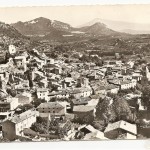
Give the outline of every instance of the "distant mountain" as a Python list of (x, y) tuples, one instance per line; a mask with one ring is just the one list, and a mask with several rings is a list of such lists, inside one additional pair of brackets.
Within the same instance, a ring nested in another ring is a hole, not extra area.
[(150, 24), (144, 24), (128, 22), (118, 21), (109, 20), (97, 18), (95, 19), (94, 19), (82, 25), (78, 26), (79, 27), (90, 26), (98, 22), (100, 22), (106, 24), (108, 28), (109, 28), (116, 31), (120, 32), (124, 31), (123, 32), (125, 31), (127, 33), (134, 34), (138, 33), (136, 34), (149, 34), (150, 32)]
[(30, 21), (24, 22), (19, 21), (19, 22), (12, 24), (11, 25), (22, 34), (26, 36), (32, 37), (34, 39), (46, 40), (55, 41), (71, 41), (75, 40), (76, 41), (80, 40), (84, 38), (99, 36), (104, 35), (114, 35), (119, 33), (115, 31), (114, 31), (111, 29), (110, 29), (104, 24), (100, 22), (95, 22), (97, 23), (90, 25), (92, 26), (86, 26), (79, 28), (75, 28), (70, 25), (66, 23), (60, 22), (61, 21), (47, 19), (47, 18), (40, 17)]
[(120, 32), (128, 33), (133, 34), (150, 34), (150, 30), (137, 30), (127, 29), (123, 29), (125, 30), (120, 30)]
[(54, 21), (51, 20), (46, 18), (40, 17), (30, 21), (24, 22), (19, 21), (19, 22), (13, 24), (11, 25), (21, 33), (24, 35), (29, 36), (44, 36), (48, 34), (57, 30), (62, 31), (71, 31), (72, 29), (72, 28), (69, 24), (54, 20)]
[(88, 38), (96, 37), (100, 36), (117, 35), (121, 33), (112, 30), (108, 28), (107, 27), (105, 24), (101, 23), (95, 23), (94, 25), (90, 26), (88, 26), (80, 28), (72, 28), (72, 31), (61, 31), (56, 29), (50, 32), (48, 32), (50, 33), (46, 35), (42, 38), (46, 39), (66, 41), (77, 41)]
[(90, 26), (88, 26), (80, 28), (80, 31), (94, 35), (107, 35), (116, 34), (117, 32), (112, 30), (112, 29), (107, 28), (107, 27), (104, 23), (98, 22), (96, 22), (96, 23)]

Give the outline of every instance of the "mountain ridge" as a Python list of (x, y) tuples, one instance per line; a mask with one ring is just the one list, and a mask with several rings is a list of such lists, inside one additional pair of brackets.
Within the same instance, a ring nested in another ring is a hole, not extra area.
[[(11, 25), (15, 28), (22, 34), (26, 36), (34, 37), (34, 36), (49, 40), (57, 40), (58, 37), (58, 40), (65, 39), (69, 40), (68, 36), (70, 39), (74, 39), (80, 37), (98, 36), (103, 35), (109, 35), (116, 34), (117, 32), (110, 29), (103, 23), (98, 22), (91, 26), (87, 26), (80, 28), (75, 28), (73, 27), (69, 24), (59, 21), (55, 20), (51, 20), (43, 17), (39, 17), (29, 21), (23, 22), (20, 21)], [(74, 37), (76, 38), (71, 38)]]
[[(133, 34), (131, 33), (137, 34), (135, 33), (140, 34), (148, 34), (150, 33), (150, 29), (149, 28), (150, 24), (139, 23), (135, 23), (122, 21), (109, 20), (97, 18), (96, 18), (92, 20), (77, 27), (80, 27), (78, 28), (85, 26), (90, 26), (97, 22), (100, 22), (106, 24), (108, 28), (109, 28), (118, 32), (122, 32), (126, 31), (124, 32), (131, 34), (129, 33)], [(133, 32), (130, 31), (132, 30)]]
[(15, 28), (21, 33), (24, 35), (29, 36), (33, 35), (38, 36), (36, 35), (43, 36), (56, 29), (62, 31), (67, 31), (71, 30), (72, 27), (69, 24), (65, 23), (55, 20), (52, 21), (52, 20), (42, 17), (40, 17), (29, 21), (23, 22), (20, 21), (16, 23), (12, 24), (11, 25)]

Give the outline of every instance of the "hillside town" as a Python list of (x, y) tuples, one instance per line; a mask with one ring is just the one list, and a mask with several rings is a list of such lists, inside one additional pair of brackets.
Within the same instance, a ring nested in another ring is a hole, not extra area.
[[(82, 62), (76, 59), (69, 61), (62, 60), (63, 55), (56, 59), (49, 57), (44, 53), (34, 49), (27, 51), (20, 52), (14, 45), (9, 45), (6, 56), (5, 63), (0, 64), (0, 136), (1, 142), (22, 141), (52, 141), (63, 140), (67, 141), (72, 140), (105, 140), (128, 139), (136, 139), (149, 138), (148, 132), (150, 129), (150, 117), (149, 113), (150, 105), (149, 98), (150, 88), (148, 84), (150, 80), (149, 64), (139, 59), (132, 57), (125, 61), (122, 60), (119, 53), (115, 54), (113, 59), (103, 61), (101, 65), (99, 65), (93, 62)], [(84, 57), (81, 53), (78, 57)], [(97, 55), (93, 55), (90, 57), (98, 57)]]

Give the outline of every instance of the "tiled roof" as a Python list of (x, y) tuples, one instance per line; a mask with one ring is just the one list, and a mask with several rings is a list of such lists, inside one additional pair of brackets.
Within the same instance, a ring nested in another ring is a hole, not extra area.
[(127, 131), (134, 134), (137, 134), (137, 129), (136, 124), (132, 124), (122, 120), (114, 123), (107, 124), (109, 125), (107, 126), (104, 132), (105, 132), (105, 133), (116, 129), (120, 129), (119, 128)]
[(74, 112), (88, 112), (94, 110), (95, 106), (91, 106), (81, 105), (77, 105), (79, 106), (74, 106), (73, 109)]
[(56, 91), (58, 92), (53, 92), (49, 93), (49, 96), (62, 95), (64, 95), (68, 93), (67, 91)]
[(39, 88), (38, 87), (37, 92), (45, 92), (49, 90), (46, 88)]
[(101, 97), (98, 95), (91, 95), (90, 98), (93, 99), (99, 99)]
[(24, 102), (24, 103), (29, 101), (30, 98), (27, 96), (21, 95), (23, 94), (20, 94), (16, 95), (16, 98), (18, 98), (19, 103)]
[(75, 99), (72, 100), (73, 104), (87, 104), (90, 99), (89, 97), (85, 98)]
[(93, 89), (86, 87), (82, 87), (84, 88), (77, 88), (71, 89), (70, 88), (69, 93), (74, 94), (80, 93), (88, 91), (91, 91)]
[(37, 112), (33, 110), (29, 110), (27, 111), (22, 113), (22, 114), (15, 116), (11, 119), (12, 122), (17, 123), (21, 122), (27, 119), (28, 118), (30, 118), (32, 116), (37, 115)]
[(101, 140), (104, 140), (109, 139), (105, 137), (103, 132), (99, 131), (97, 131), (95, 132), (89, 133), (85, 135), (84, 140), (99, 140), (97, 139)]
[(64, 107), (61, 103), (57, 102), (49, 102), (47, 103), (42, 103), (37, 107), (40, 108), (62, 108), (63, 110)]
[(111, 84), (107, 85), (105, 88), (108, 90), (114, 89), (118, 88), (119, 90), (119, 87), (115, 85)]

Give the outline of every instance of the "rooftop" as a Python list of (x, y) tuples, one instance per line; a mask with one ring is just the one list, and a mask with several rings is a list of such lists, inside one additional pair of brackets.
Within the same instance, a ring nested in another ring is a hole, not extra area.
[(64, 106), (64, 105), (58, 102), (49, 102), (47, 103), (42, 103), (37, 107), (40, 108), (62, 108), (63, 110)]
[(83, 98), (75, 99), (72, 100), (72, 103), (76, 105), (79, 104), (79, 105), (83, 104), (87, 104), (90, 99), (88, 96), (87, 98)]
[(131, 133), (135, 134), (136, 136), (137, 132), (137, 128), (136, 124), (132, 124), (122, 120), (114, 123), (109, 123), (104, 132), (105, 132), (105, 133), (116, 129), (120, 129), (119, 128)]
[(24, 112), (19, 115), (15, 116), (11, 119), (12, 122), (17, 123), (21, 122), (31, 117), (32, 116), (37, 115), (37, 112), (33, 110), (30, 109), (30, 110)]
[(84, 140), (99, 140), (97, 139), (101, 140), (104, 140), (109, 139), (105, 137), (103, 132), (99, 131), (97, 131), (95, 132), (89, 133), (85, 135)]
[(37, 92), (47, 92), (49, 90), (46, 88), (39, 88), (38, 87)]
[(79, 106), (74, 106), (73, 109), (74, 112), (86, 112), (93, 111), (95, 107), (96, 106), (91, 106), (81, 105), (77, 105)]

